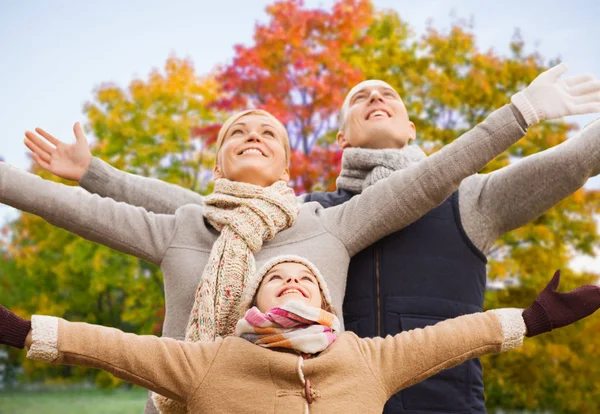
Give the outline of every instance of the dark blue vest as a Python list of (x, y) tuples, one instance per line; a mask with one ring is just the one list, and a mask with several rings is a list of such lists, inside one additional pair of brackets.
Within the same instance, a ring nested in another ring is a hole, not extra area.
[[(351, 259), (343, 310), (345, 327), (362, 337), (394, 335), (400, 332), (435, 324), (439, 321), (482, 310), (486, 280), (486, 258), (473, 244), (465, 233), (461, 223), (457, 191), (443, 203), (409, 226), (378, 241)], [(481, 363), (477, 359), (468, 361), (456, 367), (442, 372), (393, 396), (386, 405), (384, 412), (409, 414), (486, 413)], [(349, 200), (354, 194), (342, 190), (331, 193), (314, 193), (306, 195), (306, 201), (316, 201), (325, 207), (337, 205)]]

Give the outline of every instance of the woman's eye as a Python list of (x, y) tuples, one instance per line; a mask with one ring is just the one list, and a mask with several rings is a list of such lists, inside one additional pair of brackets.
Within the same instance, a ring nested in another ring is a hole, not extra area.
[(267, 135), (271, 137), (275, 137), (275, 135), (272, 131), (266, 130), (264, 133), (264, 135)]
[(354, 98), (354, 102), (361, 100), (365, 98), (365, 95), (363, 94), (356, 94)]
[(243, 131), (240, 129), (235, 129), (237, 130), (232, 131), (231, 135), (233, 136), (234, 135), (239, 134), (243, 134)]

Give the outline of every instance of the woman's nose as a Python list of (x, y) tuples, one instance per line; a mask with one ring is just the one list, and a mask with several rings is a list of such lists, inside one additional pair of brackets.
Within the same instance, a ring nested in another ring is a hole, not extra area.
[(296, 283), (299, 283), (299, 279), (295, 277), (289, 277), (286, 282), (287, 283), (291, 283), (292, 281)]
[(255, 132), (250, 132), (247, 138), (247, 141), (259, 141), (260, 139), (260, 135)]

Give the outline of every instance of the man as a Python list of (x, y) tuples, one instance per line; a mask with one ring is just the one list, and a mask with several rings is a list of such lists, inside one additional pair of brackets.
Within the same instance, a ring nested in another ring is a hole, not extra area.
[[(361, 336), (381, 336), (428, 325), (463, 314), (482, 310), (486, 276), (486, 253), (499, 236), (532, 220), (583, 185), (588, 178), (600, 173), (600, 122), (595, 122), (579, 134), (554, 148), (526, 158), (491, 174), (471, 176), (463, 181), (458, 190), (442, 204), (411, 225), (377, 242), (354, 257), (350, 265), (344, 308), (345, 327)], [(345, 202), (397, 169), (408, 168), (427, 156), (415, 145), (407, 145), (416, 135), (415, 125), (410, 121), (401, 99), (393, 88), (381, 81), (366, 81), (353, 88), (347, 96), (341, 111), (338, 142), (343, 151), (342, 169), (335, 192), (307, 194), (303, 201), (317, 201), (326, 207)], [(57, 147), (55, 151), (33, 134), (27, 135), (26, 145), (33, 151), (35, 160), (43, 167), (62, 177), (75, 180), (90, 191), (160, 213), (171, 213), (186, 203), (203, 203), (200, 195), (159, 181), (125, 174), (92, 157), (80, 127), (75, 125), (77, 141), (71, 145), (65, 145), (43, 131), (37, 131)], [(485, 413), (481, 366), (479, 361), (470, 361), (399, 393), (389, 401), (385, 411), (403, 413)], [(591, 76), (579, 76), (557, 81), (574, 98), (565, 101), (559, 112), (552, 112), (556, 105), (544, 106), (553, 99), (547, 96), (527, 96), (527, 90), (514, 96), (513, 103), (504, 107), (515, 131), (522, 131), (540, 120), (570, 114), (598, 111), (600, 84)], [(556, 78), (567, 69), (561, 65), (551, 70)]]

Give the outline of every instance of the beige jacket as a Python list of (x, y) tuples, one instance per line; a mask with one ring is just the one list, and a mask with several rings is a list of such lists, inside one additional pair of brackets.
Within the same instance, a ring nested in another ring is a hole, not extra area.
[[(348, 264), (352, 256), (381, 238), (408, 225), (441, 203), (456, 190), (463, 179), (477, 172), (525, 134), (510, 106), (506, 105), (489, 115), (486, 120), (433, 155), (409, 168), (395, 172), (342, 205), (325, 209), (315, 202), (302, 204), (298, 218), (292, 227), (279, 233), (255, 255), (257, 268), (275, 256), (292, 254), (308, 258), (326, 277), (334, 306), (340, 316), (346, 283)], [(40, 216), (52, 224), (64, 228), (85, 238), (138, 257), (160, 266), (164, 275), (166, 312), (163, 336), (183, 339), (200, 277), (219, 233), (204, 220), (202, 205), (191, 204), (178, 208), (174, 214), (155, 214), (142, 208), (93, 194), (78, 188), (58, 184), (0, 163), (0, 202)]]
[[(521, 346), (526, 329), (520, 309), (502, 309), (469, 315), (441, 322), (433, 326), (401, 333), (395, 336), (362, 339), (349, 332), (344, 333), (327, 349), (317, 356), (304, 361), (295, 353), (262, 348), (238, 337), (230, 337), (212, 342), (187, 343), (166, 338), (128, 334), (115, 329), (81, 323), (72, 323), (54, 317), (36, 316), (32, 318), (32, 345), (27, 354), (29, 358), (49, 362), (100, 368), (116, 376), (186, 404), (190, 413), (303, 413), (336, 413), (345, 412), (380, 413), (389, 397), (400, 390), (468, 359)], [(310, 380), (313, 403), (308, 405), (305, 396), (304, 379)]]

